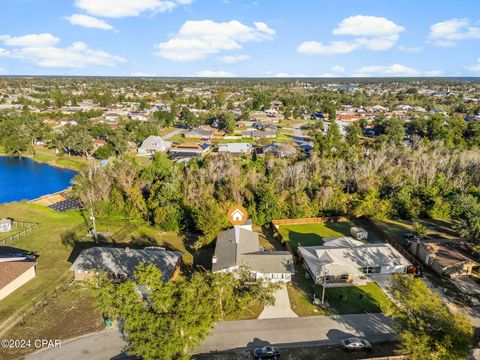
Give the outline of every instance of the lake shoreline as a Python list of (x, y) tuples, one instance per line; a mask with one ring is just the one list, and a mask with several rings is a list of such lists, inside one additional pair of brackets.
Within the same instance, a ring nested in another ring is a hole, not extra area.
[(6, 155), (1, 154), (0, 157), (0, 186), (3, 190), (0, 199), (0, 204), (4, 204), (22, 202), (33, 202), (42, 198), (56, 194), (63, 193), (71, 188), (72, 180), (78, 173), (78, 169), (74, 169), (60, 166), (46, 162), (38, 161), (30, 156)]
[[(83, 158), (75, 157), (77, 156), (63, 157), (59, 158), (56, 154), (49, 154), (53, 159), (47, 159), (43, 160), (39, 157), (43, 156), (37, 152), (34, 154), (16, 154), (0, 153), (0, 157), (13, 157), (28, 158), (36, 162), (41, 164), (45, 164), (59, 168), (64, 169), (72, 170), (78, 172), (80, 172), (83, 166), (85, 166)], [(68, 161), (75, 162), (76, 165), (66, 163), (62, 163), (62, 161)], [(44, 147), (39, 149), (45, 149)], [(80, 159), (82, 161), (76, 161)]]

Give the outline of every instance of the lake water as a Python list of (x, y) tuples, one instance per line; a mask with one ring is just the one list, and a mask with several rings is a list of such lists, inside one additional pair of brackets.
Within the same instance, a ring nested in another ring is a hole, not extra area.
[(25, 200), (32, 200), (47, 194), (54, 193), (68, 188), (71, 184), (72, 178), (76, 175), (75, 171), (60, 168), (49, 165), (36, 162), (29, 158), (8, 156), (0, 156), (0, 204), (10, 202)]

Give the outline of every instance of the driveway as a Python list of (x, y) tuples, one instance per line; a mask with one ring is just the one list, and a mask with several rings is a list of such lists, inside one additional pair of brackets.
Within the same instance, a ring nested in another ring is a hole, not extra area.
[(313, 148), (313, 143), (306, 140), (306, 139), (303, 135), (301, 127), (304, 124), (296, 124), (298, 125), (294, 125), (294, 129), (293, 138), (296, 143), (306, 152), (310, 152)]
[(290, 305), (290, 301), (287, 289), (286, 284), (282, 284), (282, 286), (275, 294), (275, 304), (271, 306), (266, 306), (262, 312), (257, 319), (285, 318), (294, 317), (298, 317), (298, 315), (293, 312)]

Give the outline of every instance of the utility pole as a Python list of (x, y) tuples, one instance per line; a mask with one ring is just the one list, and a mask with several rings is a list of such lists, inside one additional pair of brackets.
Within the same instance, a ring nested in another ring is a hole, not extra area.
[(90, 219), (92, 222), (93, 239), (96, 241), (97, 237), (96, 225), (94, 213), (93, 215), (93, 210), (94, 209), (90, 208)]
[(323, 282), (322, 297), (322, 301), (321, 302), (323, 306), (324, 303), (325, 294), (326, 280), (327, 270), (325, 269), (324, 268), (323, 275)]

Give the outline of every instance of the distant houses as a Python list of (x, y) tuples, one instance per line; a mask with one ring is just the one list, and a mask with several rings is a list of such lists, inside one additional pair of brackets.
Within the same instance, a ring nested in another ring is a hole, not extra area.
[(175, 146), (170, 149), (169, 153), (172, 159), (198, 158), (203, 156), (209, 152), (211, 148), (211, 145), (207, 143), (203, 143), (199, 144), (195, 143), (185, 143), (183, 144), (179, 144)]
[(247, 143), (226, 143), (224, 144), (219, 144), (218, 148), (218, 152), (221, 153), (229, 153), (234, 154), (249, 155), (251, 154), (253, 150), (253, 146), (251, 144)]
[(76, 281), (82, 281), (92, 279), (98, 272), (106, 272), (112, 279), (121, 281), (132, 277), (136, 268), (139, 264), (154, 265), (162, 271), (162, 280), (167, 281), (175, 277), (179, 270), (182, 254), (177, 251), (168, 251), (163, 248), (157, 247), (147, 247), (143, 249), (118, 248), (108, 247), (94, 247), (82, 251), (70, 268), (74, 275)]

